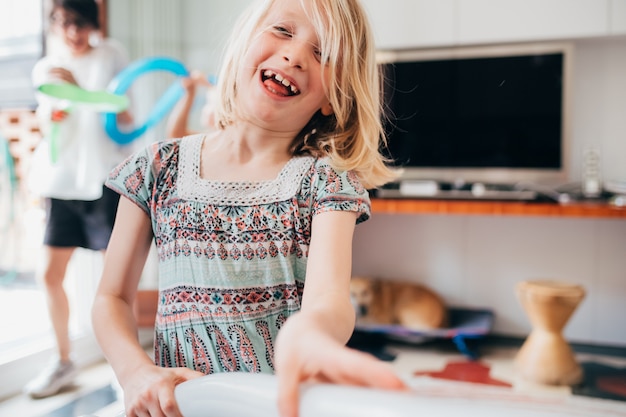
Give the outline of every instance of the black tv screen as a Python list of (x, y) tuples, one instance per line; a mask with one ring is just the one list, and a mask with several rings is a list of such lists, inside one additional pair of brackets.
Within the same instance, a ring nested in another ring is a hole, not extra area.
[(543, 170), (561, 170), (563, 146), (563, 94), (564, 54), (558, 52), (522, 55), (398, 61), (381, 63), (384, 79), (384, 102), (387, 111), (386, 129), (388, 136), (388, 154), (399, 167), (480, 169), (489, 168)]

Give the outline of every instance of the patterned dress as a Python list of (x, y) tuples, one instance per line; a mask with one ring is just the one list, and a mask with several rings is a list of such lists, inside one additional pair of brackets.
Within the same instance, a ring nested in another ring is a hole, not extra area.
[(358, 213), (358, 222), (365, 221), (370, 215), (370, 203), (367, 191), (352, 172), (338, 172), (330, 166), (327, 159), (318, 159), (308, 156), (293, 157), (274, 180), (255, 182), (224, 182), (204, 180), (199, 176), (201, 147), (205, 136), (197, 135), (171, 141), (155, 143), (127, 159), (110, 174), (107, 185), (135, 203), (150, 216), (157, 249), (160, 296), (155, 328), (155, 363), (164, 367), (184, 366), (206, 373), (229, 371), (273, 372), (274, 341), (285, 320), (300, 308), (310, 241), (312, 218), (317, 214), (330, 211), (349, 211)]

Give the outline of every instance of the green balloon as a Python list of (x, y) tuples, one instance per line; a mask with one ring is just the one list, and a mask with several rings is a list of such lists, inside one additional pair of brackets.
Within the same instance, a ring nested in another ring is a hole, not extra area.
[(68, 101), (74, 106), (87, 106), (95, 111), (110, 113), (119, 113), (127, 109), (129, 105), (129, 100), (127, 96), (118, 95), (105, 91), (89, 91), (81, 88), (73, 84), (65, 83), (60, 84), (52, 83), (39, 85), (38, 90), (42, 93), (52, 97)]

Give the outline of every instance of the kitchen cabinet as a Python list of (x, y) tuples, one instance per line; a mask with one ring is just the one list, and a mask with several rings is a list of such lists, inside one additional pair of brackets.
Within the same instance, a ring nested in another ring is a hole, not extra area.
[(533, 41), (604, 36), (609, 34), (609, 2), (605, 0), (457, 0), (458, 22), (458, 44), (474, 44), (500, 42)]
[(361, 0), (367, 11), (372, 25), (377, 47), (381, 49), (398, 49), (420, 47), (431, 47), (452, 45), (455, 41), (455, 6), (456, 0), (413, 0), (409, 1), (403, 0)]
[(610, 7), (610, 17), (609, 30), (611, 35), (626, 35), (626, 0), (611, 0)]
[(588, 38), (621, 35), (626, 33), (626, 0), (408, 0), (362, 0), (372, 24), (378, 49), (398, 49), (459, 46), (485, 44)]

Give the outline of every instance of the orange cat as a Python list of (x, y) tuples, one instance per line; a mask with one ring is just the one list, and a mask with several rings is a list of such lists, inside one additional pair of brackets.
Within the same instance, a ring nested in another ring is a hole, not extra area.
[(398, 324), (413, 330), (425, 330), (443, 327), (447, 324), (447, 310), (441, 298), (435, 292), (421, 284), (376, 279), (356, 276), (351, 278), (351, 296), (357, 315), (357, 324)]

